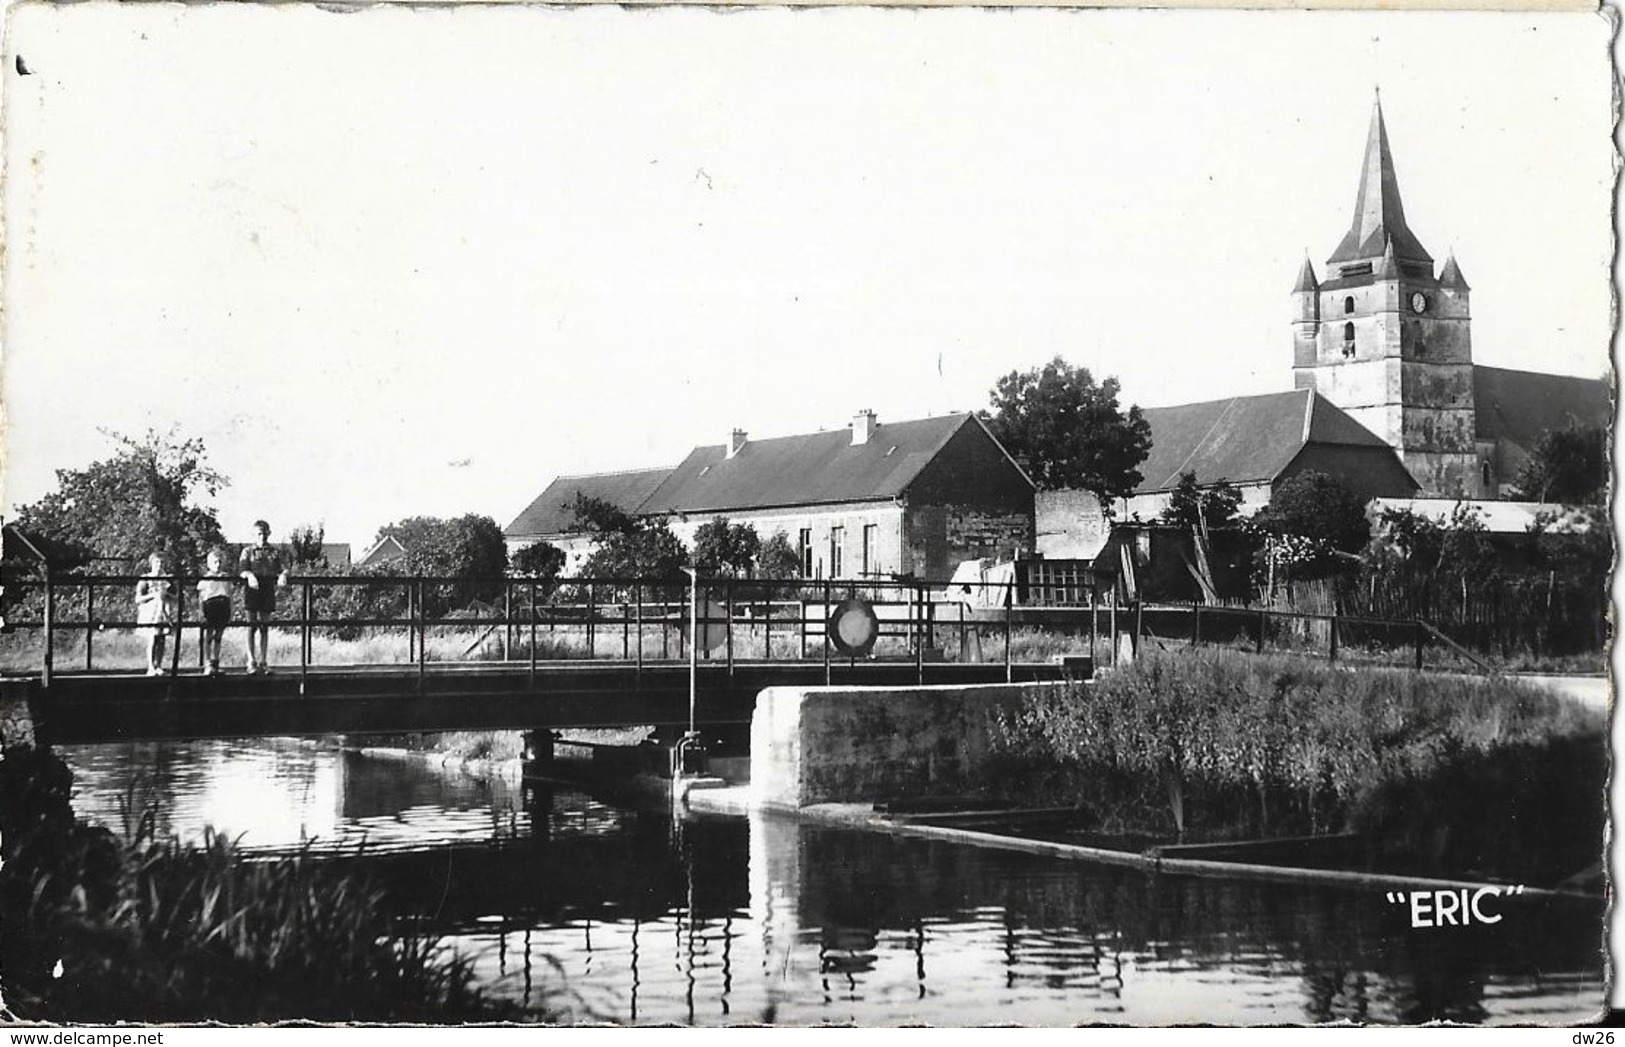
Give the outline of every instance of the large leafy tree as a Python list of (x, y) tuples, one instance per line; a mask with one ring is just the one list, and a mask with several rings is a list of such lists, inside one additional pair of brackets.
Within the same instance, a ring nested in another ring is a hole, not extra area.
[(754, 528), (748, 524), (732, 524), (724, 517), (719, 516), (695, 529), (692, 556), (695, 567), (702, 575), (719, 576), (748, 577), (755, 574), (762, 543)]
[(543, 539), (521, 549), (511, 556), (510, 564), (513, 570), (520, 574), (550, 579), (556, 577), (566, 562), (566, 555), (563, 549)]
[(1148, 456), (1151, 442), (1150, 428), (1136, 405), (1123, 410), (1119, 403), (1119, 382), (1111, 376), (1098, 383), (1086, 368), (1072, 366), (1058, 356), (1038, 369), (1012, 372), (999, 379), (991, 392), (991, 412), (982, 413), (991, 430), (1012, 455), (1024, 462), (1030, 476), (1041, 489), (1080, 488), (1095, 492), (1103, 501), (1130, 495), (1142, 480), (1137, 467)]
[(208, 464), (204, 443), (196, 438), (182, 438), (172, 429), (164, 432), (150, 430), (140, 439), (107, 432), (115, 447), (114, 455), (81, 469), (57, 470), (57, 489), (18, 511), (14, 522), (25, 533), (39, 536), (70, 559), (101, 557), (136, 559), (154, 551), (163, 552), (175, 568), (199, 564), (206, 549), (223, 541), (215, 510), (199, 502), (215, 495), (230, 482)]
[(593, 536), (594, 549), (582, 566), (581, 576), (595, 578), (653, 578), (676, 581), (683, 579), (683, 569), (689, 562), (688, 552), (664, 519), (635, 517), (601, 499), (578, 495), (573, 507), (575, 521), (572, 530)]
[(451, 578), (457, 581), (436, 588), (433, 602), (442, 606), (428, 608), (428, 613), (436, 615), (448, 607), (463, 607), (473, 601), (491, 601), (500, 595), (507, 566), (506, 543), (500, 527), (490, 516), (467, 514), (451, 519), (420, 516), (407, 518), (379, 528), (377, 541), (392, 535), (406, 551), (406, 569), (413, 574)]
[(1242, 499), (1240, 490), (1224, 480), (1205, 489), (1199, 486), (1194, 470), (1182, 474), (1168, 505), (1159, 518), (1161, 522), (1183, 528), (1214, 528), (1226, 526), (1234, 522)]
[(1514, 483), (1518, 497), (1531, 501), (1570, 504), (1586, 504), (1600, 501), (1607, 487), (1607, 433), (1603, 427), (1572, 424), (1562, 429), (1549, 430), (1543, 434), (1533, 451), (1517, 473)]

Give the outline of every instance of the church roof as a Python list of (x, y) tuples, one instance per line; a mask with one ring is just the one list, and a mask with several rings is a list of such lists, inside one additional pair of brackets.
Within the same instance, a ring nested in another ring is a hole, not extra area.
[(629, 514), (635, 513), (647, 498), (672, 471), (672, 467), (586, 474), (558, 477), (503, 530), (509, 538), (563, 534), (575, 526), (573, 507), (578, 495), (602, 500)]
[(1329, 264), (1379, 258), (1384, 254), (1386, 242), (1391, 241), (1397, 258), (1407, 261), (1432, 264), (1432, 259), (1406, 224), (1381, 108), (1379, 97), (1374, 105), (1351, 227), (1329, 260)]
[(643, 513), (718, 512), (787, 506), (884, 500), (900, 496), (964, 426), (986, 430), (973, 415), (965, 413), (877, 425), (865, 443), (855, 445), (850, 427), (821, 432), (748, 441), (729, 459), (724, 445), (697, 446), (643, 503)]
[(1589, 425), (1608, 425), (1614, 416), (1610, 384), (1603, 380), (1475, 365), (1473, 370), (1477, 437), (1483, 440), (1505, 440), (1531, 451), (1545, 431), (1565, 428), (1571, 421)]
[(1143, 494), (1176, 488), (1182, 473), (1194, 471), (1199, 482), (1241, 484), (1273, 481), (1286, 470), (1308, 444), (1377, 449), (1391, 453), (1386, 443), (1311, 389), (1295, 390), (1144, 410), (1143, 415), (1152, 428), (1152, 449), (1139, 469), (1144, 478), (1136, 493)]

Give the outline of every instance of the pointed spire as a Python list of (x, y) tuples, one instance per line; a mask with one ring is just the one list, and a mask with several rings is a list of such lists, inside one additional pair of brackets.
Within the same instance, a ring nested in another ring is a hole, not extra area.
[(1320, 287), (1310, 259), (1306, 251), (1305, 257), (1293, 290), (1294, 293), (1317, 292)]
[(1452, 251), (1447, 259), (1440, 276), (1440, 283), (1442, 287), (1453, 290), (1469, 291), (1470, 287), (1465, 280)]
[(1386, 238), (1381, 263), (1377, 270), (1376, 274), (1379, 279), (1396, 279), (1400, 276), (1400, 272), (1392, 239)]
[(1351, 228), (1328, 261), (1332, 263), (1378, 258), (1386, 239), (1392, 241), (1398, 256), (1408, 261), (1432, 263), (1432, 259), (1407, 226), (1386, 132), (1379, 94), (1374, 103)]

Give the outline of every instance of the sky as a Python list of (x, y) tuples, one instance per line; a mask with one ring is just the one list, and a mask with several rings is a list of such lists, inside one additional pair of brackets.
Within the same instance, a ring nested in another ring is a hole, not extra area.
[(104, 433), (170, 429), (202, 439), (231, 485), (214, 501), (229, 538), (245, 541), (256, 516), (365, 546), (382, 524), (411, 515), (487, 514), (506, 525), (555, 475), (671, 464), (738, 427), (759, 438), (843, 426), (864, 407), (891, 421), (982, 408), (997, 377), (1059, 356), (1121, 381), (1124, 401), (1152, 406), (1291, 388), (1290, 289), (1306, 251), (1319, 271), (1349, 225), (1374, 90), (1378, 83), (1409, 225), (1440, 263), (1453, 250), (1470, 285), (1477, 362), (1597, 377), (1609, 368), (1612, 150), (1607, 22), (1597, 15), (1115, 11), (370, 8), (341, 13), (301, 5), (80, 5), (15, 7), (5, 41), (4, 505), (25, 505), (54, 488), (54, 469), (82, 467), (114, 450)]

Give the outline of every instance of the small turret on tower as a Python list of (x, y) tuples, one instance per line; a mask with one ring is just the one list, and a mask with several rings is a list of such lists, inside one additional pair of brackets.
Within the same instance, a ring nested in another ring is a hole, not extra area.
[(1293, 289), (1294, 367), (1312, 367), (1316, 359), (1316, 347), (1320, 317), (1320, 286), (1307, 252)]
[(1448, 257), (1439, 278), (1440, 286), (1445, 289), (1464, 292), (1470, 291), (1470, 287), (1463, 277), (1458, 264), (1452, 251)]

